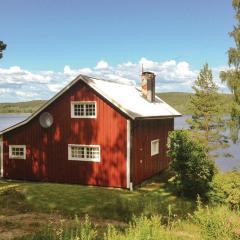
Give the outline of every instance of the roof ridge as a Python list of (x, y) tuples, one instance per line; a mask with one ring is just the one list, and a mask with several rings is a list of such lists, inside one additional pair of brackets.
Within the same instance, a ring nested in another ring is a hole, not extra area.
[[(157, 109), (152, 108), (154, 104), (148, 106), (144, 103), (146, 105), (145, 108), (141, 105), (139, 109), (139, 104), (143, 104), (138, 102), (142, 97), (142, 94), (139, 99), (139, 93), (134, 92), (133, 90), (141, 91), (140, 87), (134, 85), (119, 83), (120, 82), (106, 80), (95, 77), (79, 74), (60, 91), (54, 95), (54, 96), (35, 112), (23, 121), (19, 123), (0, 131), (0, 135), (11, 130), (26, 124), (29, 122), (41, 112), (46, 109), (49, 105), (57, 99), (70, 88), (79, 81), (82, 81), (90, 87), (97, 92), (104, 98), (115, 106), (127, 116), (132, 119), (141, 118), (171, 116), (169, 117), (180, 116), (182, 115), (160, 98), (158, 96), (157, 99), (160, 100), (163, 106), (163, 109), (167, 110), (170, 113), (167, 116), (166, 111), (162, 115), (161, 111), (155, 112)], [(122, 86), (123, 92), (128, 92), (128, 97), (131, 97), (131, 100), (126, 101), (126, 97), (123, 93), (123, 96), (119, 98), (119, 90), (120, 88), (115, 91), (110, 86), (98, 84), (96, 83), (98, 80), (102, 82), (114, 83)], [(137, 100), (135, 103), (133, 98), (135, 96)], [(132, 104), (129, 109), (128, 103)], [(129, 91), (128, 87), (131, 87), (131, 91)], [(148, 112), (149, 108), (150, 108), (152, 112)], [(138, 110), (141, 108), (141, 111)], [(154, 111), (154, 114), (151, 113)]]

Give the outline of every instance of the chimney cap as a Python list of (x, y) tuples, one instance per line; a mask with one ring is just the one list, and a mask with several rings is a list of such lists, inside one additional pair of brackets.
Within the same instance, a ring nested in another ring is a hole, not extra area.
[(141, 73), (143, 74), (141, 75), (149, 75), (147, 74), (151, 75), (154, 75), (155, 77), (155, 74), (153, 72), (145, 71)]

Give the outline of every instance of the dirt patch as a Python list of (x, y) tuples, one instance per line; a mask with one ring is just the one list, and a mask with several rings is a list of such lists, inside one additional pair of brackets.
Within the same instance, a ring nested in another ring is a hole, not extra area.
[[(50, 215), (46, 214), (36, 213), (27, 213), (23, 214), (18, 214), (10, 216), (8, 215), (0, 215), (0, 239), (4, 239), (7, 240), (12, 239), (15, 237), (19, 237), (24, 235), (33, 233), (43, 228), (48, 224), (48, 220), (50, 219)], [(55, 216), (56, 218), (59, 216)]]
[[(66, 226), (74, 224), (75, 220), (73, 219), (67, 219), (60, 215), (56, 214), (50, 214), (38, 213), (32, 212), (34, 213), (27, 213), (11, 215), (0, 215), (0, 240), (9, 240), (26, 235), (32, 234), (42, 230), (47, 227), (50, 222), (55, 224), (59, 224), (60, 220), (64, 220)], [(105, 228), (110, 224), (117, 227), (124, 228), (128, 225), (122, 222), (112, 220), (98, 219), (94, 218), (90, 218), (90, 221), (97, 226), (101, 228)], [(80, 218), (80, 222), (82, 222), (84, 218)]]

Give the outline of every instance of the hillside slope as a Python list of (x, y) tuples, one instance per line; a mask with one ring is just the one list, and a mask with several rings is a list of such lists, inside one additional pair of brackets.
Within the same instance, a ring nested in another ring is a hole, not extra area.
[(35, 100), (33, 101), (22, 102), (12, 103), (0, 103), (0, 113), (30, 113), (34, 112), (46, 102), (46, 100)]
[[(185, 114), (191, 114), (191, 110), (189, 109), (189, 105), (191, 97), (194, 94), (192, 93), (174, 92), (167, 92), (165, 93), (158, 93), (157, 95), (163, 100), (180, 112), (180, 113)], [(221, 94), (221, 99), (223, 108), (226, 113), (229, 108), (229, 104), (231, 103), (232, 99), (232, 95), (230, 94)]]
[[(184, 114), (191, 114), (191, 112), (189, 109), (189, 105), (190, 99), (193, 94), (192, 93), (174, 92), (167, 92), (165, 93), (157, 93), (158, 96), (170, 105), (175, 108), (181, 113)], [(33, 101), (24, 102), (12, 103), (0, 103), (0, 113), (31, 113), (35, 111), (40, 107), (47, 101), (45, 100), (37, 100)], [(222, 98), (223, 106), (225, 108), (225, 112), (227, 108), (228, 110), (228, 106), (231, 101), (232, 97), (232, 95), (228, 94), (222, 94)]]

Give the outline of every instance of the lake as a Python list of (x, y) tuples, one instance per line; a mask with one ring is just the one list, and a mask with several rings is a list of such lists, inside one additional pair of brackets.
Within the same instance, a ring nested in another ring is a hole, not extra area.
[[(231, 170), (235, 168), (240, 168), (240, 144), (238, 143), (236, 144), (230, 143), (230, 147), (224, 150), (222, 150), (222, 153), (229, 153), (234, 156), (231, 158), (226, 158), (222, 156), (219, 157), (216, 161), (216, 162), (218, 166), (222, 171), (226, 171)], [(0, 131), (17, 123), (22, 121), (27, 118), (30, 114), (0, 114)], [(186, 119), (190, 117), (186, 115), (181, 117), (175, 118), (175, 129), (186, 129), (188, 128), (188, 124), (186, 123)]]

